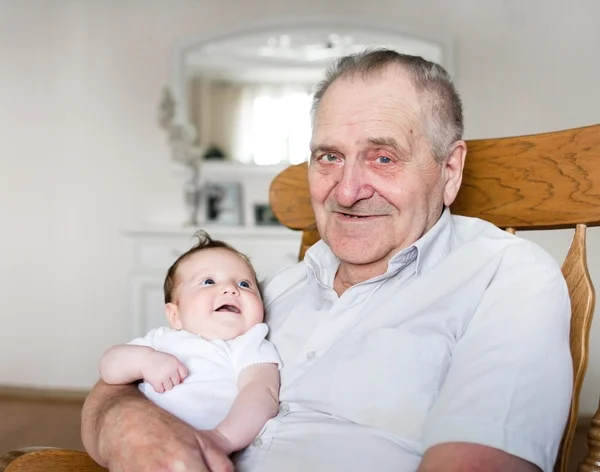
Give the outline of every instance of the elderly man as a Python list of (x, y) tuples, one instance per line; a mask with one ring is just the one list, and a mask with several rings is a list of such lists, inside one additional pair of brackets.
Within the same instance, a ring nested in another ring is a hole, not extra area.
[[(555, 261), (538, 247), (479, 220), (451, 215), (448, 209), (459, 191), (466, 152), (460, 98), (443, 68), (419, 58), (380, 49), (342, 59), (331, 69), (315, 95), (309, 181), (312, 203), (322, 240), (308, 251), (304, 261), (274, 277), (264, 289), (272, 338), (283, 360), (280, 414), (265, 425), (258, 438), (235, 458), (236, 469), (243, 472), (371, 470), (405, 472), (506, 472), (551, 471), (568, 413), (572, 383), (569, 332), (570, 305), (564, 280)], [(231, 470), (231, 464), (204, 433), (195, 431), (144, 400), (134, 388), (98, 384), (88, 398), (83, 413), (83, 439), (87, 449), (97, 461), (119, 471)]]

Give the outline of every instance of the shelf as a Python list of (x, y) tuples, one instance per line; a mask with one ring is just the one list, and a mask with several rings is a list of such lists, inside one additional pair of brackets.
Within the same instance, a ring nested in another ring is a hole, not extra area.
[[(286, 163), (274, 165), (264, 165), (248, 164), (232, 161), (224, 161), (210, 160), (208, 161), (203, 161), (200, 167), (199, 175), (201, 180), (205, 181), (215, 179), (220, 179), (224, 177), (230, 178), (257, 177), (268, 177), (272, 178), (291, 165)], [(185, 176), (187, 171), (186, 168), (179, 163), (173, 161), (174, 174), (178, 176)]]
[(289, 167), (289, 164), (266, 165), (247, 164), (230, 161), (218, 161), (203, 161), (200, 169), (200, 173), (205, 175), (210, 174), (247, 175), (275, 175)]
[(273, 237), (291, 239), (297, 239), (301, 238), (301, 232), (278, 226), (236, 226), (214, 225), (201, 225), (197, 228), (182, 226), (168, 226), (152, 225), (150, 224), (137, 227), (127, 228), (122, 231), (123, 234), (130, 237), (187, 237), (191, 238), (197, 230), (205, 230), (209, 235), (217, 237), (238, 236), (242, 235), (250, 238)]

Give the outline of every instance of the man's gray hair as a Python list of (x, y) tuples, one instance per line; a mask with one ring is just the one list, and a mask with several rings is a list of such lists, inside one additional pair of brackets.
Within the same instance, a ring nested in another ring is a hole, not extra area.
[(462, 106), (461, 100), (449, 74), (443, 67), (418, 56), (403, 54), (387, 49), (368, 49), (363, 52), (339, 58), (327, 71), (324, 80), (317, 85), (314, 93), (311, 114), (314, 126), (319, 105), (328, 88), (338, 79), (359, 77), (363, 79), (367, 79), (393, 65), (398, 65), (408, 74), (422, 103), (423, 115), (423, 130), (430, 142), (434, 158), (440, 163), (444, 163), (454, 143), (462, 138), (464, 128)]

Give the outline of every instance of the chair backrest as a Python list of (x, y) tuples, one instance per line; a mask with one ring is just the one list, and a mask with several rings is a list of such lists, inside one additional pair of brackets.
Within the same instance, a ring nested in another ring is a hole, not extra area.
[(84, 452), (54, 448), (36, 447), (12, 451), (0, 456), (0, 472), (39, 472), (43, 471), (52, 472), (106, 472), (107, 470), (94, 462), (89, 455)]
[[(577, 424), (580, 393), (588, 362), (590, 325), (594, 309), (595, 293), (587, 268), (585, 235), (587, 226), (600, 226), (600, 124), (575, 129), (525, 136), (467, 141), (468, 151), (461, 190), (451, 209), (454, 214), (481, 218), (509, 231), (524, 230), (574, 228), (574, 236), (562, 269), (568, 286), (572, 307), (570, 342), (574, 371), (574, 384), (570, 414), (563, 436), (555, 468), (555, 472), (566, 472), (571, 445)], [(310, 201), (307, 177), (307, 163), (288, 167), (274, 179), (270, 188), (270, 203), (276, 217), (288, 228), (304, 231), (298, 259), (303, 259), (305, 251), (320, 239)], [(584, 463), (586, 472), (600, 472), (600, 409), (589, 431), (589, 451)]]

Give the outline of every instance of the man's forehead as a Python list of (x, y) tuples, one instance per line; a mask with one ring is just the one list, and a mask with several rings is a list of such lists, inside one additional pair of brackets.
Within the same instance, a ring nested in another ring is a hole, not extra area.
[(363, 108), (357, 108), (347, 112), (331, 109), (319, 115), (315, 121), (311, 142), (313, 146), (325, 145), (338, 140), (348, 143), (350, 141), (363, 145), (380, 145), (396, 147), (399, 141), (404, 142), (423, 133), (419, 112), (411, 108), (402, 108), (397, 106), (382, 104), (366, 103)]
[(368, 76), (355, 75), (336, 79), (329, 87), (322, 98), (322, 103), (336, 102), (339, 97), (346, 98), (351, 97), (358, 99), (365, 96), (376, 97), (385, 97), (412, 104), (417, 107), (419, 103), (419, 98), (412, 79), (407, 72), (398, 67), (390, 67), (382, 71), (374, 72)]
[(314, 133), (318, 134), (319, 128), (357, 125), (366, 126), (375, 126), (378, 122), (383, 125), (387, 124), (391, 125), (411, 122), (420, 123), (421, 108), (417, 93), (409, 78), (403, 73), (376, 76), (367, 80), (359, 78), (342, 78), (334, 82), (327, 91), (317, 109)]

